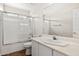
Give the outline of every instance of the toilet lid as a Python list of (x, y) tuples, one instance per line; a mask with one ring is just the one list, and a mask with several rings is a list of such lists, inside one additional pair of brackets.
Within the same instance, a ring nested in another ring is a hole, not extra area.
[(26, 46), (28, 45), (29, 46), (33, 45), (32, 44), (32, 42), (27, 42), (23, 44)]

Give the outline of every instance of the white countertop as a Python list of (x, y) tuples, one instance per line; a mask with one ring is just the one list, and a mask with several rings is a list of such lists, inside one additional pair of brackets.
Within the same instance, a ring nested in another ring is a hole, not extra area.
[[(39, 37), (35, 37), (31, 39), (33, 40), (48, 47), (52, 49), (56, 50), (67, 55), (72, 56), (79, 56), (79, 44), (74, 42), (68, 41), (68, 43), (69, 45), (62, 47), (63, 46), (59, 46), (48, 44), (46, 43), (41, 40), (43, 38)], [(74, 38), (70, 38), (68, 39), (72, 39)], [(51, 37), (51, 36), (50, 35), (50, 37)], [(66, 37), (66, 39), (67, 39), (67, 38)]]

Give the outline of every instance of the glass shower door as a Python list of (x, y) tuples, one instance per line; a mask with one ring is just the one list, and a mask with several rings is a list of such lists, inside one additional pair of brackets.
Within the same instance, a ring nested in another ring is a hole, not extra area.
[(30, 21), (28, 17), (20, 15), (12, 14), (8, 14), (4, 13), (3, 18), (3, 23), (4, 27), (3, 25), (4, 29), (4, 38), (3, 43), (6, 44), (12, 44), (16, 43), (25, 42), (29, 40), (29, 35), (31, 32), (30, 25)]

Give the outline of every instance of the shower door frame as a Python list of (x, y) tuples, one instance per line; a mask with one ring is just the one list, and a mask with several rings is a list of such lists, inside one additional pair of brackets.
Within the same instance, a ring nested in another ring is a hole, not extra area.
[[(19, 16), (20, 15), (20, 16), (24, 16), (26, 15), (23, 15), (16, 13), (3, 11), (2, 12), (2, 45), (10, 45), (18, 43), (23, 43), (27, 41), (22, 41), (11, 43), (5, 44), (4, 41), (4, 28), (3, 25), (4, 27), (3, 23), (4, 25), (3, 18), (4, 15), (3, 14), (6, 13), (15, 14)], [(31, 17), (27, 16), (26, 17), (29, 19), (27, 20), (31, 20), (30, 18), (33, 18), (30, 16)], [(29, 25), (30, 24), (32, 23), (29, 21)], [(28, 34), (31, 35), (33, 33)], [(31, 26), (30, 25), (30, 27), (31, 27)], [(29, 38), (28, 37), (28, 39), (29, 39)]]

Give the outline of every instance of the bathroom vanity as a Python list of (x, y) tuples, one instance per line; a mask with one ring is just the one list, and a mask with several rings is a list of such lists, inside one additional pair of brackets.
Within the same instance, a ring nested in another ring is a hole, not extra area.
[(32, 43), (33, 44), (32, 49), (32, 55), (35, 56), (66, 56), (66, 55), (60, 52), (55, 50), (56, 49), (52, 49), (44, 45), (33, 40)]
[(35, 56), (64, 56), (66, 55), (60, 52), (50, 48), (42, 44), (35, 41), (32, 41), (33, 46), (32, 47), (32, 55)]
[[(45, 40), (44, 39), (40, 37), (35, 37), (37, 38), (32, 38), (32, 56), (79, 56), (79, 44), (71, 42), (68, 41), (68, 45), (66, 46), (60, 46), (46, 43), (41, 40)], [(67, 38), (66, 37), (66, 39), (67, 39)], [(69, 37), (69, 39), (70, 39), (70, 38)], [(72, 37), (72, 39), (73, 39), (73, 38)]]

